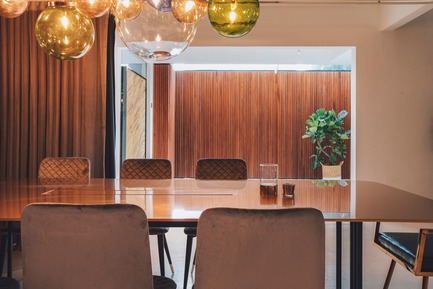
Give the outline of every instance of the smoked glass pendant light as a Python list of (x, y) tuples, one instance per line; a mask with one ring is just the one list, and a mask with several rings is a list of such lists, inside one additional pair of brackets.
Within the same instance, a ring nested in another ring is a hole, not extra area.
[(155, 9), (146, 2), (145, 2), (142, 10), (140, 14), (137, 18), (129, 20), (117, 20), (117, 29), (122, 40), (129, 49), (131, 51), (146, 61), (151, 62), (164, 61), (178, 55), (188, 47), (192, 41), (195, 35), (197, 26), (194, 24), (178, 22), (171, 12), (166, 12)]
[(19, 16), (25, 12), (27, 8), (28, 4), (28, 0), (0, 0), (0, 16), (6, 18), (14, 18)]
[(133, 19), (137, 17), (141, 12), (145, 1), (143, 0), (112, 0), (112, 2), (110, 10), (112, 14), (117, 18), (115, 19), (122, 20)]
[(99, 17), (105, 15), (109, 11), (111, 3), (111, 0), (76, 0), (75, 3), (75, 8), (82, 14), (90, 18)]
[(62, 60), (70, 60), (79, 58), (85, 55), (90, 49), (94, 42), (95, 33), (93, 24), (91, 20), (76, 10), (72, 3), (68, 2), (57, 2), (48, 4), (50, 5), (42, 11), (36, 22), (35, 31), (37, 40), (40, 46), (50, 55)]
[(203, 19), (207, 12), (208, 5), (206, 0), (171, 0), (171, 6), (172, 12), (174, 16), (178, 21), (188, 23), (197, 23)]
[(171, 11), (171, 0), (147, 0), (147, 1), (150, 5), (151, 6), (156, 9), (160, 11), (168, 12)]
[(208, 7), (208, 16), (211, 24), (215, 31), (226, 37), (240, 37), (250, 32), (255, 25), (259, 17), (259, 0), (209, 0)]

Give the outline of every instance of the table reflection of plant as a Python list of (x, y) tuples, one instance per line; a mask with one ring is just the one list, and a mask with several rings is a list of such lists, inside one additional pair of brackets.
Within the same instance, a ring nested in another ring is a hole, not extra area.
[(343, 187), (347, 186), (347, 182), (344, 180), (313, 180), (312, 183), (318, 187), (320, 188), (329, 187), (334, 187), (337, 183), (341, 186)]

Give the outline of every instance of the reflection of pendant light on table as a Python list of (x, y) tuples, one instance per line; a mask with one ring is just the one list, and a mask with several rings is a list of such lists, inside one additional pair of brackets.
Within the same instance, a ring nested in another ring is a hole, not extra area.
[(211, 24), (215, 31), (224, 36), (229, 37), (240, 37), (250, 32), (255, 25), (259, 17), (260, 12), (259, 9), (259, 0), (209, 0), (208, 9), (208, 14)]
[(77, 11), (72, 3), (56, 2), (55, 4), (50, 3), (48, 7), (42, 11), (37, 20), (35, 30), (38, 43), (48, 54), (63, 60), (71, 60), (81, 57), (89, 51), (93, 44), (95, 33), (93, 24), (91, 20)]
[(160, 61), (167, 60), (178, 55), (189, 46), (195, 35), (197, 26), (193, 24), (178, 22), (171, 12), (166, 12), (155, 9), (146, 2), (145, 2), (142, 10), (139, 16), (134, 19), (126, 20), (117, 20), (117, 27), (120, 37), (127, 47), (135, 54), (147, 61)]
[(19, 16), (25, 12), (27, 8), (28, 4), (28, 0), (0, 0), (0, 15), (1, 17), (10, 18), (14, 18)]

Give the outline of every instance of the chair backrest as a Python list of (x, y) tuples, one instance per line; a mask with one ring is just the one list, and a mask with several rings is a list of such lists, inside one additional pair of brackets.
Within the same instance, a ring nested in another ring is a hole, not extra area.
[(171, 163), (168, 159), (128, 159), (123, 162), (121, 170), (121, 179), (171, 179), (172, 176)]
[(207, 158), (203, 159), (198, 159), (196, 167), (196, 179), (207, 180), (243, 180), (247, 179), (247, 169), (246, 162), (242, 159), (235, 159), (213, 158)]
[(143, 210), (135, 205), (120, 204), (100, 205), (35, 204), (30, 204), (23, 210), (21, 223), (22, 237), (23, 283), (25, 289), (44, 289), (51, 288), (74, 289), (80, 288), (85, 289), (95, 288), (114, 289), (124, 288), (133, 289), (153, 289), (147, 218)]
[(83, 157), (52, 157), (54, 158), (46, 158), (41, 161), (38, 172), (38, 177), (43, 184), (88, 184), (90, 177), (90, 159)]
[(323, 289), (325, 284), (325, 231), (323, 215), (320, 211), (310, 208), (304, 208), (273, 210), (263, 210), (219, 208), (205, 210), (199, 218), (197, 232), (196, 267), (195, 289), (228, 289), (251, 288), (294, 289)]

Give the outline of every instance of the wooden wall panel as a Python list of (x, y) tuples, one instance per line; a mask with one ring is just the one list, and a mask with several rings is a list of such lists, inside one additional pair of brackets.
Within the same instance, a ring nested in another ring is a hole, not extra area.
[(171, 66), (167, 64), (154, 65), (153, 104), (153, 120), (154, 124), (153, 129), (153, 158), (169, 158), (169, 100), (171, 77)]
[[(195, 164), (198, 159), (207, 157), (242, 158), (246, 160), (250, 178), (257, 178), (259, 163), (274, 162), (279, 163), (279, 177), (284, 178), (321, 178), (321, 169), (311, 170), (309, 157), (314, 150), (310, 141), (301, 139), (305, 129), (305, 121), (312, 112), (321, 107), (338, 111), (345, 109), (349, 112), (345, 122), (348, 129), (350, 121), (350, 72), (302, 72), (228, 71), (185, 71), (175, 73), (175, 156), (174, 173), (175, 177), (194, 177)], [(349, 149), (348, 158), (343, 167), (343, 178), (350, 178), (350, 145), (348, 141)]]

